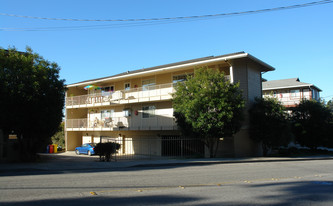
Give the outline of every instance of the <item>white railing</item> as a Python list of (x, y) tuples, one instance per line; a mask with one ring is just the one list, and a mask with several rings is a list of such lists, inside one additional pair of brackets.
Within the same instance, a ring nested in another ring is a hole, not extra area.
[(167, 99), (171, 99), (171, 95), (174, 91), (173, 83), (167, 83), (169, 84), (164, 84), (135, 88), (127, 90), (120, 90), (113, 92), (106, 92), (94, 94), (75, 96), (71, 96), (66, 98), (66, 107), (75, 106), (91, 106), (104, 105), (104, 103), (110, 104), (117, 104), (126, 103), (139, 102), (156, 100)]
[(139, 122), (142, 124), (137, 124), (138, 122), (132, 124), (131, 119), (127, 117), (115, 117), (111, 118), (107, 118), (103, 120), (99, 119), (89, 119), (85, 118), (79, 119), (66, 119), (66, 129), (69, 131), (76, 131), (103, 130), (111, 130), (109, 131), (116, 130), (177, 130), (177, 125), (173, 118), (168, 118), (166, 119), (162, 117), (155, 117), (152, 122)]

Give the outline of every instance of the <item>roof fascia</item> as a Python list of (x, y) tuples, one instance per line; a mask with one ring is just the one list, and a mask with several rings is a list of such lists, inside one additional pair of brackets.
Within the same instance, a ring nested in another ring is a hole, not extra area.
[(316, 85), (310, 84), (306, 84), (308, 85), (299, 85), (291, 86), (279, 87), (275, 87), (265, 88), (261, 89), (264, 91), (268, 90), (283, 89), (297, 88), (308, 87), (313, 87), (317, 89), (317, 90), (321, 92), (322, 90), (315, 86)]

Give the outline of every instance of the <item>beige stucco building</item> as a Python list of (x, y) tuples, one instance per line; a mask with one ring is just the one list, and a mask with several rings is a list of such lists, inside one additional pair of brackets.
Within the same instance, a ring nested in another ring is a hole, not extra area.
[[(203, 67), (215, 68), (225, 72), (231, 83), (240, 82), (240, 88), (243, 92), (247, 107), (253, 102), (254, 98), (262, 96), (262, 72), (273, 71), (273, 67), (245, 52), (240, 52), (218, 56), (212, 56), (180, 62), (149, 68), (126, 72), (112, 76), (80, 82), (73, 84), (67, 85), (66, 102), (66, 125), (65, 129), (66, 139), (66, 150), (71, 151), (84, 142), (99, 142), (102, 138), (111, 141), (117, 141), (122, 144), (120, 154), (138, 154), (145, 155), (149, 149), (149, 155), (162, 156), (171, 154), (164, 151), (167, 147), (182, 148), (184, 144), (180, 141), (171, 143), (166, 140), (176, 139), (180, 134), (173, 116), (172, 97), (174, 90), (174, 83), (184, 80), (187, 74), (193, 74), (195, 69)], [(258, 146), (248, 138), (248, 125), (246, 120), (241, 130), (232, 139), (222, 138), (218, 155), (241, 156), (258, 155)]]

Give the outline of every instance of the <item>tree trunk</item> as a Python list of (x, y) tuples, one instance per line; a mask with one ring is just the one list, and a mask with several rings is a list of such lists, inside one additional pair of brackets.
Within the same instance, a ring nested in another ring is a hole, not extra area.
[(206, 145), (208, 146), (210, 155), (210, 158), (215, 158), (217, 153), (219, 143), (218, 138), (208, 138), (206, 142), (208, 143)]

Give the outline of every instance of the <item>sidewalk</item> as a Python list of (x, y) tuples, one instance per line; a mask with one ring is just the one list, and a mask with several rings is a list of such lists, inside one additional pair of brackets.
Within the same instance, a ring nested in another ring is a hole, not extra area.
[(64, 152), (66, 153), (50, 154), (40, 154), (42, 162), (32, 163), (0, 163), (0, 175), (3, 173), (18, 172), (41, 171), (60, 171), (58, 172), (65, 171), (92, 170), (116, 170), (128, 168), (151, 167), (172, 167), (179, 166), (202, 165), (216, 164), (247, 163), (269, 162), (290, 161), (300, 161), (323, 160), (333, 160), (333, 156), (322, 156), (300, 157), (259, 157), (237, 158), (224, 158), (202, 159), (168, 159), (146, 160), (123, 160), (115, 162), (99, 162), (99, 157), (97, 156), (75, 155), (74, 152)]

